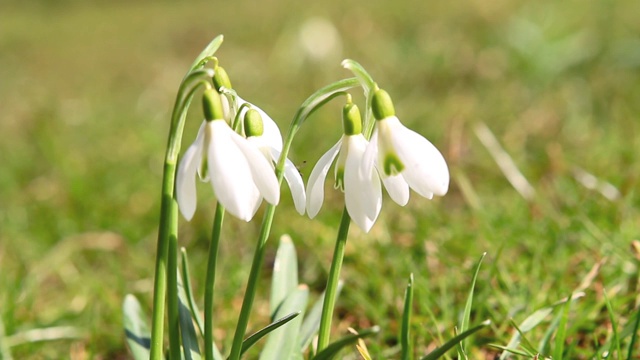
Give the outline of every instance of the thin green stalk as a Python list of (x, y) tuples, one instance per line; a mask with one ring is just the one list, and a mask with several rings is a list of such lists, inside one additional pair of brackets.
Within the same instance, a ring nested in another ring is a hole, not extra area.
[(345, 207), (342, 217), (337, 237), (326, 290), (323, 305), (319, 331), (318, 348), (317, 352), (319, 353), (328, 346), (330, 338), (331, 322), (336, 300), (337, 289), (340, 275), (341, 267), (343, 262), (345, 249), (350, 222), (351, 220)]
[(232, 360), (239, 360), (242, 349), (242, 344), (248, 323), (251, 310), (255, 296), (257, 287), (257, 283), (260, 273), (266, 248), (266, 244), (270, 231), (275, 211), (275, 206), (269, 204), (266, 210), (265, 216), (263, 221), (259, 238), (253, 259), (244, 299), (233, 339), (233, 343), (229, 359)]
[[(199, 77), (210, 75), (206, 70), (198, 70), (186, 75), (179, 88), (172, 113), (164, 164), (161, 197), (160, 223), (159, 228), (155, 269), (153, 307), (150, 352), (150, 360), (163, 360), (163, 342), (165, 301), (167, 290), (167, 275), (170, 237), (177, 237), (177, 204), (174, 198), (174, 194), (176, 167), (186, 115), (190, 103), (196, 89), (200, 83), (196, 82)], [(177, 287), (175, 290), (177, 295)]]
[[(170, 359), (181, 359), (180, 327), (179, 318), (178, 286), (177, 241), (177, 237), (175, 233), (169, 235), (168, 258), (167, 267), (168, 271), (167, 280), (168, 296), (167, 295), (168, 312), (169, 350)], [(177, 223), (177, 210), (174, 202), (170, 207), (171, 212), (170, 217), (172, 223)]]
[(205, 360), (214, 360), (214, 345), (213, 333), (214, 329), (213, 325), (214, 309), (213, 305), (217, 258), (221, 231), (224, 217), (225, 209), (219, 202), (217, 205), (212, 231), (211, 241), (207, 268), (205, 290), (205, 323), (204, 327), (205, 349)]

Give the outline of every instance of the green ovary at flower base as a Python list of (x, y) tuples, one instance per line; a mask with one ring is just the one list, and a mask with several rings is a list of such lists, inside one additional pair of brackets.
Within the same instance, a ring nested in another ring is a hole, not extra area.
[[(281, 154), (281, 149), (279, 150), (273, 147), (273, 139), (265, 135), (265, 128), (261, 113), (253, 108), (251, 108), (245, 111), (244, 120), (244, 130), (247, 136), (247, 140), (260, 150), (263, 155), (273, 166), (278, 160)], [(306, 201), (306, 197), (303, 180), (295, 165), (287, 158), (285, 161), (284, 171), (283, 175), (290, 189), (296, 210), (300, 215), (304, 215)]]
[[(282, 151), (283, 141), (281, 133), (276, 123), (267, 113), (257, 106), (243, 99), (232, 91), (231, 82), (225, 70), (220, 66), (216, 66), (213, 81), (214, 85), (218, 91), (227, 96), (222, 96), (222, 101), (225, 119), (231, 124), (236, 117), (242, 121), (245, 117), (248, 109), (253, 109), (259, 113), (263, 122), (263, 140), (271, 147), (278, 151)], [(242, 126), (241, 134), (246, 135)], [(231, 100), (233, 106), (228, 102)], [(239, 115), (237, 112), (239, 109)]]
[(447, 194), (449, 183), (449, 172), (445, 159), (435, 146), (424, 137), (402, 125), (396, 116), (391, 99), (386, 91), (377, 89), (373, 95), (372, 108), (376, 122), (374, 130), (364, 155), (361, 170), (360, 176), (366, 178), (372, 173), (378, 172), (390, 196), (395, 202), (402, 206), (406, 205), (409, 199), (409, 187), (425, 198), (431, 199), (434, 195), (441, 196)]
[(224, 117), (224, 112), (219, 93), (212, 89), (206, 89), (203, 98), (204, 113), (206, 118), (199, 130), (195, 142), (186, 150), (179, 164), (176, 179), (176, 195), (180, 211), (187, 220), (191, 219), (195, 212), (197, 202), (195, 178), (201, 168), (205, 163), (207, 174), (202, 178), (210, 183), (219, 202), (233, 215), (245, 221), (251, 221), (263, 198), (268, 202), (275, 205), (278, 203), (280, 194), (279, 185), (271, 164), (253, 144), (232, 130)]
[(335, 186), (345, 193), (345, 205), (351, 219), (363, 230), (367, 232), (371, 229), (381, 209), (381, 187), (377, 172), (370, 172), (370, 177), (362, 177), (359, 171), (368, 142), (363, 135), (360, 113), (356, 105), (352, 104), (350, 98), (343, 111), (344, 135), (333, 147), (322, 156), (312, 171), (309, 180), (307, 190), (307, 213), (312, 219), (318, 213), (322, 205), (324, 196), (324, 181), (331, 165), (338, 156), (335, 167)]

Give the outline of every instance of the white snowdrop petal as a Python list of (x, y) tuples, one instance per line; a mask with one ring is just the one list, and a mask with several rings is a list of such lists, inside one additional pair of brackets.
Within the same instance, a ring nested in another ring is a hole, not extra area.
[(391, 176), (387, 177), (382, 180), (385, 187), (389, 195), (394, 202), (401, 206), (405, 206), (408, 202), (410, 197), (410, 192), (409, 187), (407, 183), (404, 179), (400, 173), (399, 175)]
[(246, 139), (234, 132), (231, 132), (231, 139), (245, 156), (247, 161), (255, 184), (266, 201), (274, 205), (278, 205), (280, 194), (280, 187), (271, 164), (271, 160), (266, 158), (257, 147), (253, 145)]
[(307, 214), (308, 214), (310, 218), (314, 218), (317, 214), (322, 206), (324, 195), (324, 181), (331, 165), (337, 154), (343, 139), (341, 138), (338, 142), (323, 155), (318, 161), (312, 171), (307, 184), (306, 201)]
[(368, 232), (375, 222), (381, 209), (382, 197), (380, 181), (377, 172), (373, 171), (368, 177), (361, 176), (360, 167), (367, 144), (367, 142), (362, 135), (357, 136), (347, 136), (345, 141), (348, 141), (348, 150), (346, 160), (344, 177), (345, 187), (345, 204), (348, 212), (351, 218), (363, 231)]
[[(306, 195), (303, 180), (296, 166), (288, 159), (285, 160), (284, 177), (290, 189), (296, 210), (300, 215), (304, 215), (306, 204)], [(279, 159), (281, 152), (275, 149), (271, 149), (271, 154), (275, 162)]]
[(245, 221), (250, 221), (255, 213), (256, 205), (260, 200), (260, 192), (254, 183), (249, 163), (242, 152), (231, 138), (233, 132), (225, 122), (216, 120), (211, 122), (208, 127), (211, 135), (211, 143), (208, 149), (208, 164), (211, 181), (216, 197), (229, 213)]
[(369, 177), (374, 170), (374, 166), (379, 149), (378, 148), (378, 131), (377, 126), (373, 132), (370, 140), (368, 144), (362, 157), (362, 161), (360, 165), (360, 176), (365, 177)]
[(449, 182), (449, 172), (445, 159), (435, 146), (425, 138), (419, 134), (405, 127), (395, 118), (395, 122), (389, 124), (392, 134), (391, 140), (398, 156), (405, 166), (402, 175), (411, 188), (419, 194), (427, 198), (431, 198), (434, 194), (440, 196), (445, 195), (448, 190)]
[(196, 174), (202, 159), (202, 147), (203, 139), (199, 135), (196, 140), (187, 150), (183, 155), (178, 167), (176, 178), (176, 195), (178, 204), (180, 211), (186, 220), (190, 221), (193, 217), (197, 206), (196, 183)]
[[(253, 104), (249, 103), (253, 109), (255, 109), (261, 116), (263, 123), (263, 128), (264, 132), (262, 136), (265, 140), (268, 145), (273, 148), (279, 151), (282, 151), (283, 141), (281, 133), (278, 126), (275, 122), (267, 113), (257, 106)], [(243, 104), (248, 102), (238, 96), (236, 98), (236, 102), (239, 108)], [(244, 106), (240, 114), (240, 119), (244, 119), (244, 116), (249, 107)]]

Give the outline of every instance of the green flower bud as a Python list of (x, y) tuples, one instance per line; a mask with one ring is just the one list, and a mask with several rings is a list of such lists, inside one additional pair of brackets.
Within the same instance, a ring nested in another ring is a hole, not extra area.
[(224, 115), (223, 108), (221, 101), (220, 95), (215, 89), (209, 88), (204, 91), (203, 96), (203, 110), (205, 118), (208, 121), (224, 119)]
[(362, 133), (362, 122), (360, 113), (359, 108), (354, 103), (348, 102), (343, 108), (343, 115), (342, 113), (344, 135), (356, 135)]
[(372, 111), (374, 116), (376, 120), (381, 120), (391, 116), (395, 116), (395, 111), (393, 103), (389, 95), (386, 91), (380, 89), (375, 91), (372, 101)]
[(219, 91), (221, 87), (225, 87), (227, 89), (231, 89), (232, 87), (230, 80), (227, 73), (226, 72), (223, 67), (219, 66), (218, 65), (215, 69), (215, 73), (213, 78), (213, 82), (216, 89)]
[(244, 120), (244, 128), (246, 137), (257, 136), (262, 136), (264, 132), (263, 123), (262, 117), (258, 111), (254, 109), (250, 109), (245, 113)]

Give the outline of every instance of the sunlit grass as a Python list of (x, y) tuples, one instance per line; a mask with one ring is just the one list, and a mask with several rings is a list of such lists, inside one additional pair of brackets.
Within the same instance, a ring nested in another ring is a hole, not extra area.
[[(226, 39), (219, 56), (241, 95), (267, 110), (285, 130), (298, 104), (315, 89), (349, 74), (338, 66), (343, 57), (356, 58), (394, 96), (399, 117), (442, 149), (451, 167), (452, 185), (448, 196), (428, 202), (414, 194), (406, 209), (385, 201), (381, 217), (368, 236), (354, 229), (347, 245), (343, 276), (346, 285), (338, 302), (336, 332), (381, 325), (381, 334), (366, 344), (374, 359), (398, 344), (403, 294), (409, 272), (415, 274), (414, 310), (411, 331), (416, 350), (422, 355), (452, 337), (461, 320), (477, 258), (488, 252), (477, 278), (471, 324), (492, 319), (491, 329), (480, 332), (467, 343), (471, 360), (500, 352), (488, 344), (507, 345), (521, 323), (530, 315), (580, 290), (585, 295), (568, 306), (564, 347), (566, 358), (592, 358), (616, 333), (610, 327), (615, 320), (618, 339), (638, 308), (638, 255), (629, 250), (632, 240), (640, 238), (637, 186), (640, 173), (640, 102), (639, 3), (630, 1), (542, 1), (526, 5), (503, 1), (456, 3), (323, 2), (310, 4), (290, 1), (260, 6), (251, 3), (149, 2), (90, 5), (70, 1), (58, 6), (6, 4), (0, 12), (0, 262), (0, 308), (6, 336), (51, 327), (72, 327), (74, 337), (13, 346), (13, 358), (126, 357), (120, 307), (125, 293), (136, 293), (146, 308), (150, 307), (162, 159), (170, 111), (177, 84), (194, 55), (214, 36), (224, 32)], [(296, 215), (286, 190), (274, 224), (274, 235), (290, 233), (298, 250), (301, 281), (310, 284), (312, 298), (323, 290), (342, 204), (340, 196), (328, 188), (324, 209), (314, 222)], [(244, 288), (258, 225), (229, 220), (221, 246), (221, 276), (218, 282), (219, 343), (227, 347)], [(339, 137), (339, 107), (327, 107), (313, 116), (295, 141), (292, 157), (306, 178), (318, 157)], [(181, 229), (180, 245), (189, 249), (196, 293), (201, 296), (213, 203)], [(330, 22), (341, 38), (326, 57), (313, 58), (298, 41), (306, 20), (318, 16)], [(483, 122), (535, 191), (527, 200), (513, 188), (474, 128)], [(544, 341), (563, 305), (525, 335), (534, 346)], [(254, 330), (267, 321), (267, 283), (259, 294)], [(194, 136), (198, 120), (187, 125), (187, 138)], [(554, 354), (557, 343), (550, 338), (545, 355)], [(628, 335), (622, 343), (623, 358), (627, 355)], [(203, 205), (212, 195), (201, 191)]]

